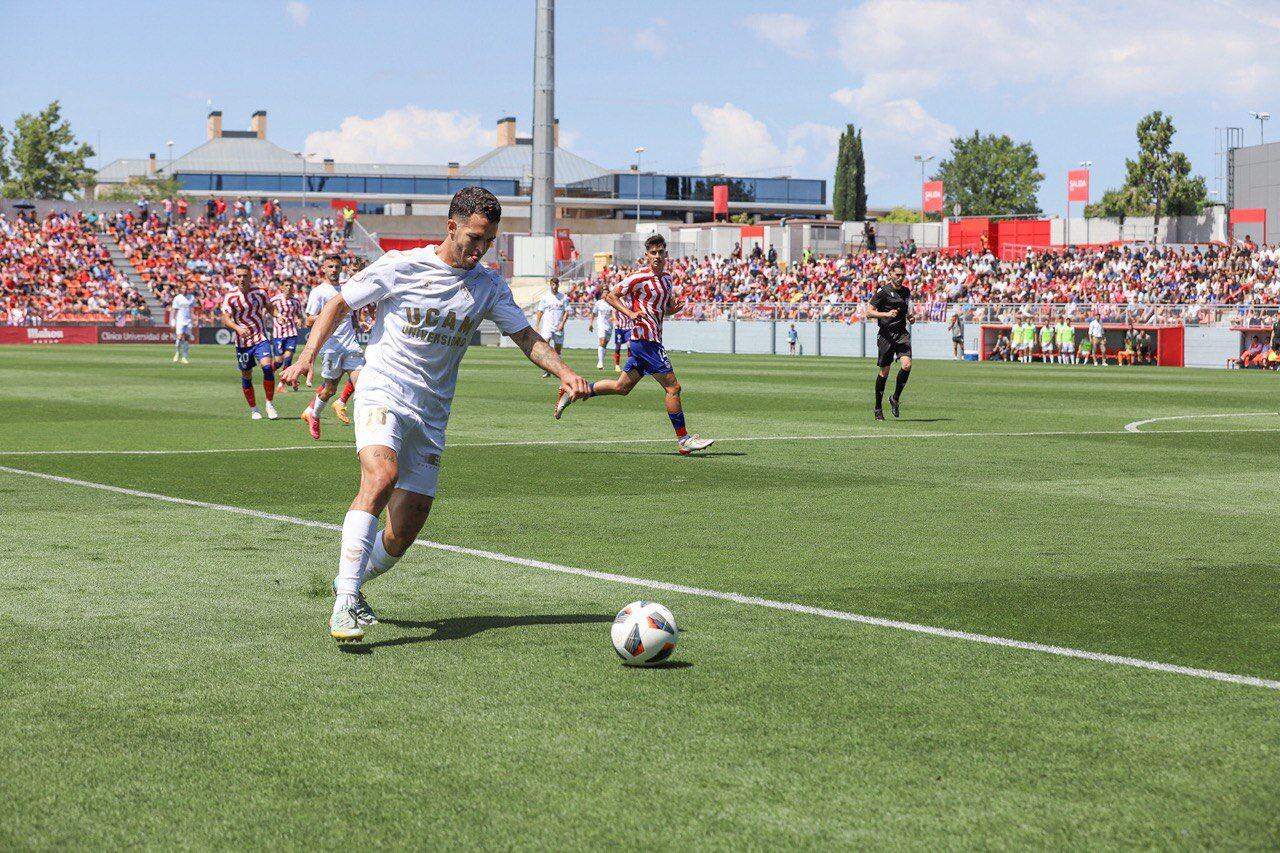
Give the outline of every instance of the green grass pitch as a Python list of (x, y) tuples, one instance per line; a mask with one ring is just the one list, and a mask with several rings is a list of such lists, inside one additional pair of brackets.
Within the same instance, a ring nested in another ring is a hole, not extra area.
[[(384, 620), (359, 651), (341, 649), (327, 636), (328, 590), (339, 546), (334, 531), (0, 471), (0, 689), (0, 847), (619, 848), (638, 840), (678, 848), (1271, 848), (1280, 843), (1280, 690), (934, 636), (568, 574), (418, 546), (366, 592)], [(692, 431), (720, 439), (706, 457), (678, 457), (654, 382), (625, 398), (591, 400), (552, 420), (553, 384), (511, 350), (475, 350), (464, 361), (436, 507), (425, 538), (533, 560), (926, 625), (1266, 679), (1280, 679), (1276, 496), (1280, 491), (1278, 377), (1274, 373), (917, 362), (900, 421), (871, 422), (872, 365), (859, 360), (674, 355)], [(228, 349), (197, 347), (190, 366), (171, 365), (166, 347), (0, 348), (0, 466), (319, 522), (340, 523), (358, 478), (349, 431), (326, 414), (320, 449), (297, 420), (305, 395), (280, 396), (281, 421), (249, 421)], [(608, 645), (608, 622), (622, 604), (647, 597), (671, 607), (683, 631), (672, 668), (624, 669)], [(48, 451), (227, 449), (211, 454), (55, 454)], [(570, 352), (569, 361), (592, 378), (593, 354)]]

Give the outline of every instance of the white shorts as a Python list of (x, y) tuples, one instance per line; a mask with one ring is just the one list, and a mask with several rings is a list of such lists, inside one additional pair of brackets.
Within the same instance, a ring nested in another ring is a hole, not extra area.
[(175, 337), (191, 336), (193, 327), (191, 323), (184, 323), (182, 324), (175, 324), (174, 329)]
[(416, 415), (385, 405), (380, 400), (371, 400), (357, 395), (354, 410), (354, 425), (357, 454), (367, 446), (386, 446), (396, 452), (398, 463), (397, 488), (433, 497), (437, 489), (440, 463), (444, 445), (444, 430), (428, 427)]
[(612, 324), (602, 324), (599, 326), (598, 337), (599, 339), (608, 340), (613, 338), (614, 332), (614, 328)]
[(1063, 352), (1068, 353), (1074, 352), (1075, 348), (1075, 342), (1068, 341), (1064, 342), (1060, 345)]
[(351, 372), (363, 368), (365, 363), (364, 354), (358, 349), (351, 350), (330, 350), (321, 352), (321, 363), (320, 374), (323, 379), (330, 380), (335, 380), (341, 377), (344, 372)]

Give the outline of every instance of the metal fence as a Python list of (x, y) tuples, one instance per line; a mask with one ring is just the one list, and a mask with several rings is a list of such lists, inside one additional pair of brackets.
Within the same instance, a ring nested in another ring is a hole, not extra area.
[[(1037, 323), (1059, 319), (1085, 324), (1095, 317), (1105, 324), (1212, 326), (1268, 328), (1277, 322), (1280, 306), (1197, 304), (1009, 303), (952, 303), (938, 301), (913, 303), (912, 322), (946, 322), (957, 313), (966, 323), (1005, 324), (1028, 320)], [(700, 302), (686, 304), (672, 319), (699, 321), (815, 321), (852, 324), (861, 321), (866, 302), (802, 302), (785, 303), (743, 302)], [(593, 307), (587, 303), (574, 303), (572, 307), (573, 316), (589, 318)]]

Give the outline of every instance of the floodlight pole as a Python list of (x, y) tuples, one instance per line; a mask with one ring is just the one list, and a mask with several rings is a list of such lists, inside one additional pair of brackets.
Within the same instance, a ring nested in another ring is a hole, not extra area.
[(554, 176), (554, 0), (538, 0), (536, 5), (532, 173), (531, 204), (531, 235), (548, 237), (553, 235), (555, 225)]
[(641, 169), (641, 158), (646, 149), (643, 147), (636, 147), (633, 152), (637, 155), (636, 172), (636, 221), (638, 226), (640, 221), (641, 201), (640, 183)]

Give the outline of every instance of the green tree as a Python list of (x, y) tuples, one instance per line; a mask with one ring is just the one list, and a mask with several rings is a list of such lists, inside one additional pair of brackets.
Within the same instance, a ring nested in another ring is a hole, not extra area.
[(0, 192), (2, 192), (5, 185), (8, 181), (10, 172), (9, 164), (6, 152), (7, 144), (7, 137), (3, 127), (0, 125)]
[(848, 124), (839, 138), (836, 169), (832, 196), (833, 218), (842, 221), (860, 221), (865, 219), (866, 209), (865, 168), (861, 131)]
[(151, 200), (161, 200), (165, 198), (175, 198), (182, 194), (182, 188), (177, 180), (165, 178), (160, 179), (131, 176), (122, 184), (114, 185), (100, 194), (100, 199), (108, 201), (132, 201), (141, 196)]
[(4, 195), (11, 197), (34, 198), (62, 198), (81, 189), (94, 173), (85, 164), (95, 153), (91, 146), (83, 143), (77, 144), (71, 126), (61, 117), (60, 104), (56, 99), (38, 114), (21, 114), (16, 121), (11, 144), (12, 150), (9, 169), (11, 175), (4, 183)]
[(882, 223), (905, 224), (914, 224), (920, 222), (920, 211), (902, 206), (897, 206), (884, 216), (880, 217), (878, 221)]
[(1037, 195), (1044, 176), (1038, 169), (1038, 158), (1030, 143), (1016, 143), (1007, 135), (989, 134), (983, 137), (976, 129), (971, 137), (957, 137), (951, 140), (951, 156), (941, 162), (933, 179), (945, 181), (945, 196), (947, 209), (959, 202), (966, 215), (997, 215), (1034, 213), (1039, 211)]
[(1161, 216), (1196, 215), (1207, 203), (1207, 187), (1204, 177), (1191, 175), (1191, 164), (1185, 153), (1172, 150), (1172, 141), (1176, 131), (1171, 117), (1158, 110), (1143, 117), (1137, 124), (1138, 155), (1136, 159), (1126, 159), (1126, 181), (1120, 189), (1109, 190), (1098, 203), (1086, 207), (1085, 216), (1105, 216), (1123, 220), (1127, 216), (1155, 216), (1157, 226)]
[(862, 137), (862, 131), (858, 130), (856, 136), (852, 141), (854, 176), (853, 199), (853, 221), (865, 221), (867, 197), (866, 188), (866, 169)]

